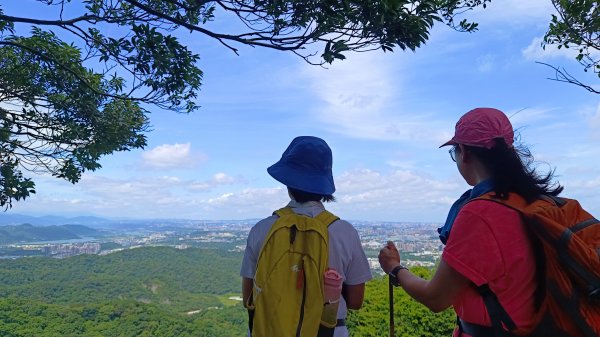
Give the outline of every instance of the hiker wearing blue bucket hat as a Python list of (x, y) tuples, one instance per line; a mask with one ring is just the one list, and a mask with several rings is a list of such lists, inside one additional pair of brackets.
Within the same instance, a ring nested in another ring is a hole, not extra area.
[(304, 337), (327, 336), (341, 337), (348, 336), (345, 320), (348, 309), (358, 309), (362, 306), (365, 282), (373, 278), (356, 229), (348, 222), (340, 219), (326, 210), (322, 202), (334, 201), (335, 185), (332, 172), (332, 151), (324, 140), (314, 136), (301, 136), (293, 139), (278, 161), (266, 170), (272, 177), (286, 186), (291, 200), (287, 205), (256, 224), (250, 231), (241, 268), (243, 301), (249, 312), (249, 336), (300, 336)]
[(302, 136), (294, 139), (285, 151), (279, 161), (271, 166), (267, 169), (268, 173), (275, 179), (285, 185), (289, 188), (323, 196), (326, 202), (332, 200), (332, 196), (335, 191), (335, 186), (332, 174), (332, 153), (326, 142), (320, 138), (308, 136)]

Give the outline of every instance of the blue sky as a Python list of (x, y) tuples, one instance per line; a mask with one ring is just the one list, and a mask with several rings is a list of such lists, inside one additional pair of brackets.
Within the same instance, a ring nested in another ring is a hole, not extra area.
[[(32, 175), (37, 184), (37, 194), (23, 202), (17, 202), (9, 212), (36, 215), (88, 215), (135, 218), (240, 219), (264, 217), (288, 201), (286, 190), (266, 173), (266, 168), (279, 159), (283, 151), (295, 136), (312, 135), (324, 138), (333, 150), (337, 201), (328, 207), (342, 217), (357, 220), (442, 222), (451, 203), (467, 188), (445, 148), (437, 147), (452, 136), (456, 120), (469, 109), (482, 106), (499, 108), (509, 115), (524, 144), (529, 145), (543, 172), (555, 167), (558, 181), (565, 186), (564, 196), (576, 198), (596, 216), (600, 215), (600, 97), (575, 86), (548, 80), (553, 74), (550, 68), (534, 63), (540, 61), (563, 66), (579, 79), (598, 85), (597, 76), (584, 73), (574, 60), (572, 52), (540, 47), (541, 38), (546, 31), (553, 9), (549, 0), (506, 0), (492, 2), (488, 9), (471, 12), (468, 16), (480, 23), (480, 30), (473, 34), (458, 33), (443, 25), (435, 27), (427, 44), (415, 52), (376, 52), (347, 54), (347, 60), (334, 62), (328, 69), (309, 65), (293, 54), (240, 46), (240, 57), (213, 41), (198, 34), (181, 36), (202, 57), (199, 64), (204, 73), (204, 83), (197, 102), (203, 107), (197, 113), (186, 115), (152, 109), (148, 146), (143, 150), (115, 154), (101, 159), (102, 169), (84, 174), (80, 182), (74, 185), (45, 175)], [(217, 29), (227, 25), (217, 17), (212, 26)], [(7, 15), (19, 14), (5, 9)]]

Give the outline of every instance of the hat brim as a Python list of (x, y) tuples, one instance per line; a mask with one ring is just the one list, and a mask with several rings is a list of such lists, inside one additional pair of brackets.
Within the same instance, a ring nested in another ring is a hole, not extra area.
[(452, 145), (456, 145), (458, 144), (454, 139), (453, 137), (452, 139), (451, 139), (438, 147), (440, 148), (446, 146)]
[(304, 169), (298, 169), (278, 162), (267, 168), (268, 173), (276, 180), (289, 187), (310, 193), (321, 195), (332, 195), (335, 191), (335, 187), (333, 177), (330, 175), (316, 174), (318, 173), (312, 174)]

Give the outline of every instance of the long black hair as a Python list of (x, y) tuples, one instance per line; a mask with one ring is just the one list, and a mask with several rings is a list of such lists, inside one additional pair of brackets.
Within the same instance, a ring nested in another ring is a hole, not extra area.
[(465, 146), (466, 150), (474, 154), (490, 172), (494, 181), (494, 186), (495, 197), (507, 200), (509, 192), (517, 193), (530, 203), (537, 199), (542, 195), (558, 196), (562, 191), (564, 187), (559, 184), (553, 182), (554, 170), (545, 175), (540, 175), (533, 166), (534, 159), (529, 150), (525, 146), (513, 147), (508, 147), (503, 138), (495, 138), (496, 145), (490, 149), (479, 147), (469, 146)]
[(288, 187), (289, 192), (296, 202), (302, 203), (312, 201), (317, 201), (330, 202), (335, 201), (335, 197), (332, 195), (324, 195), (311, 193)]

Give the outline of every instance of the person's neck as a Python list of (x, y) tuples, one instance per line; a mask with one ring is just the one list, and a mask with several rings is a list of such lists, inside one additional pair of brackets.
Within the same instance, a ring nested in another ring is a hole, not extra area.
[(492, 176), (488, 170), (482, 165), (478, 162), (476, 166), (473, 167), (472, 175), (471, 175), (473, 186), (474, 186), (482, 182), (491, 178), (492, 178)]
[(491, 178), (491, 175), (487, 174), (488, 175), (479, 175), (475, 177), (475, 185), (476, 185), (482, 182)]
[(314, 205), (318, 205), (323, 204), (319, 201), (311, 201), (299, 202), (291, 198), (290, 203), (292, 205), (296, 207), (306, 207)]

